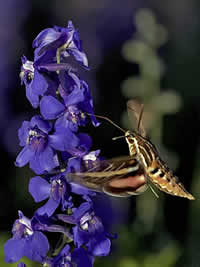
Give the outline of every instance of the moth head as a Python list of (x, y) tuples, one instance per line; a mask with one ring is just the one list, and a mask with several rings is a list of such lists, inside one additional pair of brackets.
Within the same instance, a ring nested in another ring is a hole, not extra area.
[(128, 130), (127, 132), (126, 130), (125, 136), (127, 143), (130, 145), (134, 144), (135, 134), (135, 133)]

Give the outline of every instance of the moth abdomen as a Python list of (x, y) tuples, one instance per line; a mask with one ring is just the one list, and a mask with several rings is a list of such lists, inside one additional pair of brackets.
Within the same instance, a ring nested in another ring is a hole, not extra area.
[(178, 177), (174, 175), (172, 171), (165, 165), (167, 164), (162, 164), (161, 161), (154, 161), (147, 169), (146, 171), (149, 178), (158, 188), (166, 193), (176, 196), (187, 198), (191, 200), (195, 199), (194, 198), (184, 187), (182, 183), (179, 181)]

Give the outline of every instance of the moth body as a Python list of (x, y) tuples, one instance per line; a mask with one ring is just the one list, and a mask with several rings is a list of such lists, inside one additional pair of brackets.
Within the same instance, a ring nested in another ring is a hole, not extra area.
[(176, 196), (187, 198), (193, 201), (194, 197), (188, 192), (187, 192), (183, 185), (168, 167), (161, 159), (155, 147), (146, 137), (146, 132), (142, 120), (143, 106), (133, 99), (127, 102), (128, 112), (131, 117), (135, 117), (136, 121), (138, 122), (137, 131), (133, 132), (129, 131), (125, 131), (106, 117), (98, 116), (97, 117), (103, 118), (110, 122), (125, 133), (125, 138), (128, 144), (130, 156), (124, 157), (120, 159), (107, 160), (103, 161), (99, 160), (86, 160), (83, 164), (85, 169), (81, 172), (67, 174), (68, 179), (71, 179), (71, 181), (85, 186), (91, 189), (91, 190), (103, 192), (112, 196), (123, 197), (140, 194), (144, 192), (148, 187), (150, 182), (166, 193)]
[(141, 165), (142, 165), (147, 178), (161, 190), (169, 194), (181, 197), (184, 197), (192, 200), (195, 198), (188, 192), (187, 192), (183, 185), (179, 180), (168, 167), (161, 159), (154, 145), (149, 141), (145, 138), (134, 132), (128, 131), (125, 134), (127, 143), (129, 147), (130, 155), (136, 157)]

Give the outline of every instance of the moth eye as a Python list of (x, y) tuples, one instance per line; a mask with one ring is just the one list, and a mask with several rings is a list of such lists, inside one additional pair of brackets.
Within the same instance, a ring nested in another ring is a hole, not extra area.
[(156, 174), (159, 170), (159, 168), (155, 168), (155, 169), (151, 171), (151, 174)]
[(134, 139), (130, 138), (128, 140), (130, 144), (134, 144)]
[(133, 167), (138, 165), (138, 161), (134, 160), (130, 160), (129, 162), (129, 166), (130, 165)]
[(163, 172), (162, 171), (159, 175), (161, 178), (164, 177), (165, 173)]

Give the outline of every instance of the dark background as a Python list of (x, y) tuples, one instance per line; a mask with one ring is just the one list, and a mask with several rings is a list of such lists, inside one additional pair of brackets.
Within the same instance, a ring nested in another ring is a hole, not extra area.
[[(118, 240), (113, 241), (114, 247), (110, 257), (97, 260), (96, 266), (109, 266), (113, 264), (120, 267), (139, 266), (163, 266), (198, 267), (200, 260), (199, 251), (200, 247), (199, 240), (200, 232), (199, 227), (200, 217), (199, 213), (200, 185), (198, 181), (200, 173), (199, 162), (200, 157), (199, 148), (200, 113), (200, 87), (199, 83), (200, 69), (200, 19), (199, 15), (200, 7), (198, 0), (176, 0), (165, 3), (156, 0), (148, 1), (148, 5), (145, 1), (115, 0), (89, 1), (78, 0), (42, 1), (8, 0), (2, 4), (0, 16), (0, 115), (1, 185), (0, 189), (1, 211), (1, 246), (7, 238), (20, 208), (30, 218), (37, 206), (29, 195), (27, 188), (29, 178), (35, 175), (26, 167), (18, 169), (14, 166), (15, 157), (20, 150), (18, 145), (17, 130), (24, 119), (28, 119), (35, 113), (26, 99), (24, 86), (20, 85), (19, 75), (21, 62), (20, 57), (24, 54), (29, 60), (33, 59), (32, 41), (41, 30), (54, 25), (65, 26), (68, 20), (72, 20), (75, 26), (79, 30), (84, 50), (88, 55), (91, 71), (81, 71), (82, 78), (89, 83), (94, 98), (95, 112), (108, 117), (120, 124), (122, 115), (126, 108), (127, 98), (122, 94), (123, 81), (134, 75), (140, 76), (140, 62), (131, 62), (123, 56), (122, 49), (127, 40), (138, 38), (135, 20), (136, 15), (141, 8), (149, 8), (154, 15), (157, 22), (164, 26), (168, 33), (168, 41), (157, 51), (159, 58), (165, 63), (165, 73), (160, 80), (160, 91), (165, 92), (166, 88), (172, 88), (181, 100), (181, 106), (176, 113), (162, 115), (162, 125), (154, 126), (160, 128), (162, 132), (162, 146), (176, 153), (177, 162), (176, 173), (187, 189), (195, 195), (196, 201), (190, 201), (159, 193), (160, 198), (156, 199), (150, 191), (136, 198), (111, 202), (116, 214), (114, 232), (118, 231)], [(121, 134), (118, 130), (106, 122), (102, 122), (101, 126), (97, 129), (89, 129), (94, 142), (94, 148), (100, 148), (104, 156), (109, 158), (128, 154), (128, 148), (123, 139), (115, 142), (110, 139)], [(154, 95), (149, 91), (150, 98), (154, 100)], [(3, 267), (3, 253), (1, 249), (1, 258)]]

